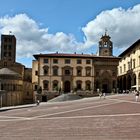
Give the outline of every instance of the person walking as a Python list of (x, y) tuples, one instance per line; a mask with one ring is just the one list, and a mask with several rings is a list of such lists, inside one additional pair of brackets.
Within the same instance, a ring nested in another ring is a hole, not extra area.
[(104, 100), (106, 96), (105, 90), (103, 93)]
[(136, 89), (135, 92), (135, 99), (137, 103), (139, 98), (139, 93)]

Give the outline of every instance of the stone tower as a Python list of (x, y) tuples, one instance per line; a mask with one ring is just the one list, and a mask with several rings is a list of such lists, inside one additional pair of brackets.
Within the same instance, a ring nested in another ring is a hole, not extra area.
[(105, 35), (100, 38), (99, 45), (99, 56), (112, 56), (113, 55), (112, 52), (113, 48), (113, 44), (111, 40), (109, 39), (112, 38), (108, 35), (107, 34), (105, 31)]
[(1, 60), (13, 62), (17, 61), (16, 60), (16, 39), (14, 35), (1, 35)]

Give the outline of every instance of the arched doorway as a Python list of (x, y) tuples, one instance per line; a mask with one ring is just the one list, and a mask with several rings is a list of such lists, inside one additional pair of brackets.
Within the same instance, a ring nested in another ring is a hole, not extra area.
[(67, 93), (71, 91), (71, 85), (70, 81), (65, 81), (64, 84), (64, 93)]
[(103, 71), (101, 75), (101, 90), (107, 93), (109, 93), (113, 90), (111, 89), (112, 87), (111, 76), (110, 71)]
[(126, 77), (124, 75), (123, 80), (123, 87), (122, 85), (124, 91), (125, 89), (126, 91)]
[(109, 93), (109, 84), (108, 86), (109, 80), (107, 79), (103, 79), (102, 82), (102, 90), (107, 93), (108, 91)]
[(127, 85), (127, 89), (130, 90), (132, 85), (131, 84), (131, 77), (132, 76), (128, 75), (127, 82), (128, 82)]

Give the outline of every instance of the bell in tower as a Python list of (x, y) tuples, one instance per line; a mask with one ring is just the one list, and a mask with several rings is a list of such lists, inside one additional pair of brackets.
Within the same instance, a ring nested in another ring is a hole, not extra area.
[(107, 31), (105, 31), (105, 35), (100, 38), (99, 45), (99, 56), (112, 56), (113, 43), (112, 42), (110, 39), (111, 38), (108, 34), (107, 36)]

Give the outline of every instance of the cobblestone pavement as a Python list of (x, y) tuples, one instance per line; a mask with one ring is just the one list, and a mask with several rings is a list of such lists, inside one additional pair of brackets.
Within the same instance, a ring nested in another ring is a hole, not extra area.
[(107, 96), (106, 99), (99, 99), (98, 97), (81, 99), (80, 100), (54, 103), (43, 103), (39, 106), (35, 106), (28, 108), (24, 108), (16, 109), (0, 112), (0, 140), (140, 140), (140, 101), (135, 103), (135, 97), (131, 94), (122, 94), (120, 95)]

